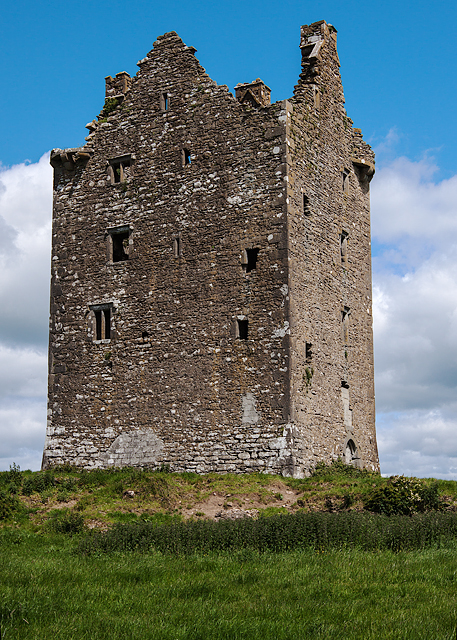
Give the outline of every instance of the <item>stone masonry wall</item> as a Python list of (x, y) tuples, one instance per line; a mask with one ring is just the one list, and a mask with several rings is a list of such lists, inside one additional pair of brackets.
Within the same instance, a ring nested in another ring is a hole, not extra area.
[(297, 439), (297, 458), (306, 470), (320, 460), (340, 456), (357, 465), (378, 469), (374, 414), (374, 405), (369, 194), (369, 181), (374, 170), (374, 157), (368, 145), (361, 144), (360, 130), (355, 130), (345, 111), (334, 28), (323, 22), (302, 28), (302, 72), (291, 103), (287, 129), (289, 224), (292, 361), (292, 411)]
[[(86, 126), (90, 132), (82, 149), (53, 150), (54, 192), (48, 427), (42, 467), (68, 463), (87, 468), (126, 465), (154, 467), (166, 464), (176, 471), (266, 471), (301, 476), (318, 460), (346, 454), (348, 440), (355, 443), (354, 464), (378, 465), (374, 432), (368, 189), (362, 160), (373, 163), (371, 152), (343, 113), (339, 74), (334, 73), (336, 50), (326, 24), (311, 29), (326, 36), (320, 75), (321, 111), (313, 111), (317, 89), (302, 76), (293, 99), (269, 105), (257, 78), (244, 104), (208, 77), (194, 53), (174, 32), (160, 36), (133, 79), (124, 72), (106, 79), (107, 100), (99, 118)], [(341, 309), (350, 304), (350, 342), (342, 339)], [(341, 265), (339, 239), (343, 228), (349, 230), (347, 264)], [(342, 170), (350, 169), (350, 189), (342, 190)], [(311, 214), (303, 214), (303, 192), (309, 197)]]

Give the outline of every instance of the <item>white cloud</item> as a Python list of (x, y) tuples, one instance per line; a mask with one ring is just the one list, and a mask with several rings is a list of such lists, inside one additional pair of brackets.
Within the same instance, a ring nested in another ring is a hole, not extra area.
[(17, 165), (10, 168), (0, 168), (0, 469), (7, 469), (14, 462), (25, 468), (39, 469), (45, 433), (46, 415), (47, 348), (48, 326), (52, 197), (52, 170), (49, 164), (49, 154), (45, 154), (38, 163)]
[(42, 397), (46, 397), (47, 351), (39, 351), (28, 348), (10, 347), (0, 344), (0, 399), (16, 396), (31, 398)]
[(451, 479), (457, 478), (457, 440), (455, 436), (457, 429), (457, 406), (453, 406), (448, 415), (444, 411), (437, 409), (430, 411), (413, 410), (396, 414), (383, 414), (378, 420), (378, 446), (383, 465), (382, 471), (389, 475), (402, 473), (406, 475), (413, 475), (421, 477), (437, 477)]
[(49, 154), (45, 154), (38, 163), (17, 165), (0, 171), (0, 342), (21, 346), (25, 344), (45, 346), (47, 342), (48, 319), (52, 198), (52, 170), (49, 164)]
[(395, 160), (389, 165), (379, 170), (373, 181), (371, 193), (372, 199), (372, 233), (380, 242), (389, 243), (410, 239), (419, 240), (432, 248), (454, 245), (457, 232), (456, 204), (457, 200), (457, 176), (435, 183), (433, 177), (439, 168), (428, 158), (415, 162), (403, 157)]
[(428, 159), (415, 162), (400, 157), (379, 172), (372, 190), (372, 230), (377, 256), (374, 260), (374, 315), (377, 427), (382, 471), (389, 473), (408, 473), (421, 476), (428, 475), (457, 478), (457, 439), (453, 439), (457, 428), (457, 176), (438, 182), (432, 181), (437, 169)]
[(36, 399), (14, 398), (9, 401), (2, 400), (0, 404), (0, 437), (1, 441), (0, 452), (0, 470), (7, 470), (13, 462), (17, 464), (23, 469), (37, 470), (40, 468), (45, 435), (46, 415), (46, 398), (40, 398)]

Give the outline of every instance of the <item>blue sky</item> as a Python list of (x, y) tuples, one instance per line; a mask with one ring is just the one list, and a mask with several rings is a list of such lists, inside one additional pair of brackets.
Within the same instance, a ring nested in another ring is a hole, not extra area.
[(13, 461), (25, 468), (39, 468), (45, 426), (46, 365), (52, 172), (46, 156), (51, 148), (82, 146), (86, 133), (85, 124), (97, 116), (104, 103), (104, 77), (125, 70), (134, 75), (137, 70), (136, 62), (148, 53), (158, 35), (173, 30), (197, 50), (197, 57), (213, 79), (233, 90), (234, 85), (260, 77), (272, 88), (272, 101), (291, 97), (300, 71), (299, 26), (323, 19), (336, 26), (347, 112), (377, 153), (377, 170), (372, 185), (373, 272), (377, 424), (382, 472), (457, 478), (457, 235), (457, 129), (453, 119), (457, 85), (457, 5), (448, 1), (424, 2), (283, 1), (219, 2), (180, 0), (146, 2), (142, 0), (64, 3), (53, 0), (43, 3), (20, 0), (3, 5), (0, 26), (0, 47), (2, 99), (0, 103), (0, 469), (6, 469)]
[(272, 89), (273, 101), (291, 96), (300, 68), (299, 25), (323, 19), (338, 28), (338, 45), (348, 113), (372, 143), (379, 144), (392, 128), (397, 132), (396, 152), (414, 159), (427, 152), (435, 156), (444, 176), (457, 171), (457, 128), (450, 128), (449, 107), (455, 103), (457, 50), (455, 46), (457, 25), (455, 4), (448, 1), (427, 2), (311, 2), (290, 0), (280, 3), (269, 0), (245, 2), (238, 0), (216, 2), (175, 0), (146, 2), (142, 0), (64, 3), (52, 0), (42, 3), (19, 0), (2, 6), (0, 41), (3, 99), (0, 103), (0, 158), (8, 166), (28, 159), (35, 162), (44, 151), (56, 146), (81, 145), (85, 134), (84, 125), (99, 113), (104, 99), (104, 77), (125, 70), (132, 74), (137, 72), (136, 62), (150, 50), (157, 35), (175, 29), (187, 44), (195, 46), (203, 65), (215, 80), (232, 88), (238, 82), (261, 77)]

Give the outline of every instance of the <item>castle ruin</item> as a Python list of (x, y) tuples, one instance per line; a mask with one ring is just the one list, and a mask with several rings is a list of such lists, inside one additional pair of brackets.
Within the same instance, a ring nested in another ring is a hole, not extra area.
[(155, 468), (167, 464), (172, 471), (267, 472), (302, 477), (319, 461), (340, 457), (357, 466), (378, 470), (374, 407), (369, 185), (374, 169), (374, 154), (345, 112), (334, 27), (323, 21), (301, 27), (302, 70), (292, 98), (270, 104), (270, 89), (259, 79), (237, 85), (234, 97), (225, 86), (218, 86), (199, 64), (193, 47), (186, 46), (174, 31), (159, 37), (132, 79), (126, 71), (106, 79), (106, 102), (98, 119), (89, 123), (85, 147), (51, 151), (54, 181), (48, 425), (42, 468), (67, 463), (86, 468), (132, 466)]

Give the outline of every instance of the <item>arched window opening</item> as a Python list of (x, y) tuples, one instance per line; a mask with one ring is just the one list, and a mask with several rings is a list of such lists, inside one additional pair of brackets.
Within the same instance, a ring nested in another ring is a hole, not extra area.
[(349, 465), (353, 465), (355, 464), (355, 460), (358, 459), (357, 452), (357, 448), (353, 440), (351, 439), (347, 442), (344, 455), (344, 459), (345, 463)]

